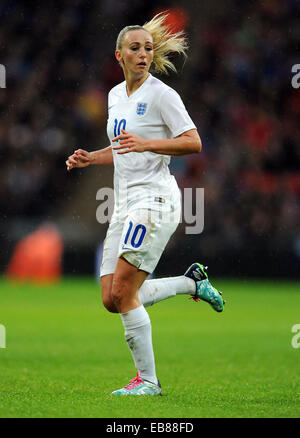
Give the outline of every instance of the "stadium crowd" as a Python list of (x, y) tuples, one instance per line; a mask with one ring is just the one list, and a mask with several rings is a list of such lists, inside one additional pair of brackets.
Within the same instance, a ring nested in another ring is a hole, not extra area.
[(278, 0), (230, 2), (230, 10), (216, 7), (206, 11), (208, 19), (197, 20), (197, 6), (186, 0), (185, 9), (173, 8), (173, 2), (167, 0), (153, 1), (147, 5), (137, 1), (107, 0), (100, 1), (68, 0), (53, 1), (49, 4), (30, 1), (4, 0), (0, 6), (0, 63), (6, 67), (6, 89), (0, 89), (0, 141), (1, 161), (0, 184), (0, 208), (2, 219), (39, 216), (55, 217), (56, 209), (69, 199), (72, 186), (63, 163), (76, 145), (95, 150), (106, 136), (107, 91), (122, 79), (122, 74), (113, 56), (116, 35), (123, 26), (148, 20), (159, 8), (169, 8), (173, 25), (185, 25), (190, 41), (189, 56), (184, 66), (179, 61), (179, 74), (170, 76), (170, 85), (179, 91), (199, 131), (203, 144), (202, 154), (172, 159), (171, 170), (182, 187), (203, 187), (205, 191), (205, 226), (202, 235), (185, 235), (183, 223), (174, 244), (183, 252), (189, 247), (190, 253), (224, 262), (224, 256), (250, 251), (256, 258), (258, 253), (280, 257), (286, 253), (299, 262), (300, 254), (300, 123), (300, 90), (292, 87), (292, 65), (300, 63), (299, 52), (300, 31), (297, 21), (300, 11), (299, 3), (294, 0), (283, 2)]

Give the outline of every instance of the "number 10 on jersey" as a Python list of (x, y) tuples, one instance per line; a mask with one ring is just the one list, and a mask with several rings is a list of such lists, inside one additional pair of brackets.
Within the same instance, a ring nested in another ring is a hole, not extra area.
[(134, 226), (133, 222), (131, 221), (130, 220), (129, 225), (124, 241), (124, 245), (125, 245), (130, 241), (131, 246), (134, 248), (139, 248), (141, 245), (144, 239), (146, 232), (146, 227), (142, 224), (138, 224)]
[(118, 121), (119, 120), (115, 119), (114, 124), (114, 136), (116, 137), (121, 134), (121, 129), (125, 130), (126, 126), (126, 121), (125, 119), (121, 119), (118, 123)]

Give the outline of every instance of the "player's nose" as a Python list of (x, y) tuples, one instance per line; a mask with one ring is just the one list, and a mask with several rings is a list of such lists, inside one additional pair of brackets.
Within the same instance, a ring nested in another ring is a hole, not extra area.
[(139, 55), (139, 57), (143, 59), (146, 58), (146, 52), (144, 48), (141, 48)]

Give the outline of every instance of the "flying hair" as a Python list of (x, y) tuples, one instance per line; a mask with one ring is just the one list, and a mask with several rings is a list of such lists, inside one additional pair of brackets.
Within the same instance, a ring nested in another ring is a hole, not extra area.
[(183, 55), (186, 59), (186, 52), (188, 48), (188, 45), (186, 37), (183, 31), (175, 32), (173, 33), (165, 23), (166, 18), (170, 14), (162, 12), (153, 17), (149, 22), (147, 22), (142, 26), (139, 25), (127, 26), (122, 29), (118, 36), (116, 44), (116, 50), (122, 50), (122, 43), (125, 35), (128, 31), (139, 30), (146, 30), (152, 37), (154, 54), (152, 67), (155, 72), (160, 73), (168, 74), (169, 70), (177, 72), (176, 68), (172, 61), (169, 59), (170, 55), (175, 53)]

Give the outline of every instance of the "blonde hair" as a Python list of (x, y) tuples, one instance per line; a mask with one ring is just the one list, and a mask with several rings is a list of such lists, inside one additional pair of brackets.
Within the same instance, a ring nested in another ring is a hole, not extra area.
[(128, 31), (137, 30), (145, 30), (152, 36), (153, 42), (154, 57), (153, 58), (153, 69), (155, 72), (168, 74), (168, 70), (177, 71), (175, 66), (169, 58), (169, 55), (175, 53), (182, 54), (185, 58), (187, 57), (186, 52), (188, 48), (188, 45), (186, 37), (183, 31), (172, 33), (169, 28), (164, 22), (169, 14), (164, 12), (161, 12), (153, 17), (150, 21), (141, 26), (138, 25), (128, 26), (122, 29), (118, 36), (116, 44), (116, 49), (121, 50), (124, 37)]

